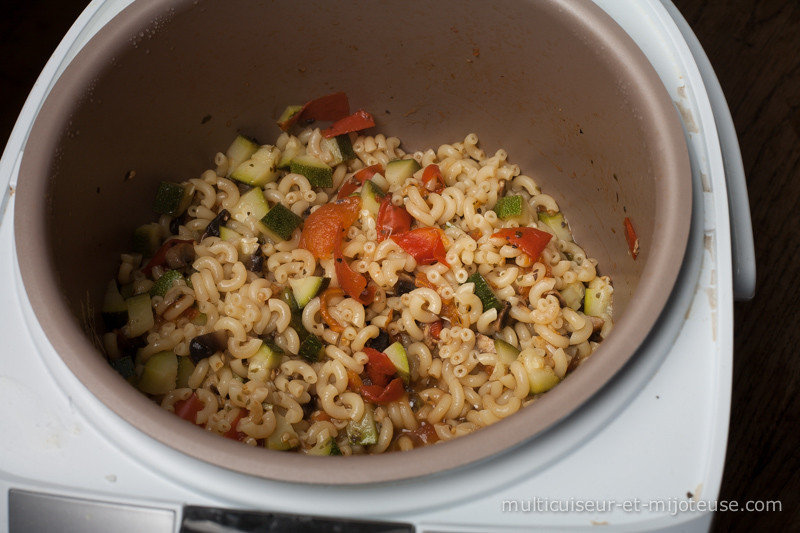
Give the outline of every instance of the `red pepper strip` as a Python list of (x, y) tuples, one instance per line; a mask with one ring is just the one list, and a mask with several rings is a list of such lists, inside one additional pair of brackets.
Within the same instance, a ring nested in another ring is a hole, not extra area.
[(347, 372), (348, 380), (348, 384), (347, 388), (353, 392), (360, 393), (363, 383), (361, 378), (353, 369), (348, 369)]
[(522, 227), (520, 228), (506, 228), (492, 234), (491, 238), (504, 238), (513, 246), (517, 247), (525, 253), (534, 261), (538, 258), (553, 236), (548, 233), (534, 228)]
[(194, 240), (171, 239), (162, 244), (162, 245), (142, 270), (145, 275), (149, 276), (153, 268), (157, 266), (166, 266), (166, 255), (167, 251), (177, 244), (184, 243), (194, 243)]
[(361, 184), (355, 177), (351, 177), (350, 179), (341, 186), (337, 195), (337, 199), (341, 199), (350, 196)]
[(299, 121), (319, 120), (322, 121), (337, 121), (350, 115), (348, 98), (344, 92), (338, 92), (332, 94), (317, 98), (306, 103), (300, 111), (285, 121), (278, 124), (281, 130), (286, 131)]
[(328, 128), (322, 131), (323, 138), (331, 138), (340, 135), (358, 131), (375, 126), (374, 118), (367, 112), (362, 109), (360, 109), (353, 114), (340, 119)]
[(636, 260), (637, 256), (639, 252), (639, 241), (631, 222), (629, 218), (625, 216), (624, 222), (625, 234), (629, 249), (633, 259)]
[(343, 332), (345, 328), (331, 315), (328, 308), (329, 306), (329, 299), (339, 296), (344, 296), (344, 291), (338, 287), (328, 287), (320, 296), (320, 312), (323, 319), (331, 330), (337, 333)]
[(246, 409), (241, 409), (238, 414), (231, 423), (231, 427), (223, 436), (230, 439), (240, 441), (240, 442), (247, 438), (247, 434), (236, 429), (240, 420), (250, 414)]
[(443, 328), (443, 323), (441, 319), (430, 324), (430, 333), (433, 338), (439, 340), (441, 332)]
[(358, 187), (364, 184), (367, 179), (371, 179), (377, 172), (382, 172), (383, 168), (379, 163), (362, 169), (357, 172), (345, 183), (341, 186), (336, 199), (341, 199), (346, 197), (353, 193)]
[(434, 164), (430, 164), (424, 169), (421, 180), (425, 188), (429, 191), (437, 193), (440, 193), (444, 190), (445, 186), (444, 180), (438, 165)]
[(383, 168), (381, 164), (375, 164), (364, 168), (355, 173), (354, 178), (356, 178), (359, 182), (363, 184), (366, 180), (371, 179), (374, 175), (383, 171)]
[(387, 355), (372, 348), (365, 347), (364, 350), (370, 360), (366, 363), (366, 371), (373, 385), (384, 387), (389, 384), (390, 379), (396, 374), (396, 369), (394, 365)]
[(380, 242), (394, 235), (409, 232), (411, 227), (412, 217), (403, 206), (394, 206), (391, 202), (392, 198), (391, 194), (387, 194), (381, 202), (376, 222), (377, 236), (377, 241)]
[(353, 271), (349, 264), (343, 256), (341, 249), (341, 233), (340, 231), (338, 242), (334, 250), (335, 266), (336, 275), (340, 286), (349, 297), (354, 299), (363, 305), (369, 305), (373, 303), (374, 298), (377, 287), (373, 285), (367, 288), (367, 280), (364, 276), (357, 272)]
[(413, 256), (419, 265), (433, 264), (437, 261), (449, 267), (445, 259), (446, 254), (443, 241), (444, 233), (440, 228), (425, 227), (412, 230), (405, 233), (392, 235), (391, 237), (400, 247)]
[(199, 398), (196, 393), (193, 392), (187, 399), (175, 402), (174, 407), (174, 413), (181, 418), (197, 425), (203, 425), (201, 424), (197, 424), (196, 419), (198, 413), (204, 409), (205, 405)]
[(394, 378), (386, 387), (382, 387), (375, 385), (362, 385), (362, 395), (365, 400), (377, 404), (386, 404), (400, 399), (403, 395), (403, 384), (401, 378)]

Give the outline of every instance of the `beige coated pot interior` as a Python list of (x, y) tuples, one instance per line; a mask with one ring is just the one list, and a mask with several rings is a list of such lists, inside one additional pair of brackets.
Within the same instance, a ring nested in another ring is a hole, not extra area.
[[(15, 208), (16, 245), (25, 287), (41, 326), (68, 367), (96, 396), (122, 418), (159, 441), (205, 461), (266, 478), (318, 483), (386, 482), (433, 473), (475, 462), (526, 441), (568, 415), (601, 388), (632, 356), (657, 319), (675, 282), (687, 242), (691, 204), (691, 179), (684, 137), (672, 103), (646, 59), (619, 27), (590, 2), (497, 0), (437, 1), (345, 0), (334, 2), (216, 0), (172, 1), (138, 0), (103, 29), (75, 59), (49, 95), (33, 127), (22, 162)], [(579, 242), (599, 261), (601, 273), (613, 277), (616, 328), (594, 356), (550, 393), (518, 414), (474, 434), (443, 445), (380, 456), (317, 458), (247, 447), (208, 434), (163, 411), (118, 376), (85, 334), (80, 320), (82, 303), (99, 307), (106, 282), (115, 275), (119, 254), (130, 249), (132, 228), (155, 219), (150, 207), (158, 180), (186, 180), (213, 166), (213, 154), (226, 148), (238, 131), (268, 142), (280, 133), (273, 122), (284, 107), (336, 91), (346, 91), (353, 107), (373, 112), (380, 132), (401, 137), (408, 151), (457, 141), (474, 131), (488, 153), (500, 148), (560, 204)], [(622, 226), (626, 215), (633, 221), (642, 244), (638, 260), (630, 257)]]

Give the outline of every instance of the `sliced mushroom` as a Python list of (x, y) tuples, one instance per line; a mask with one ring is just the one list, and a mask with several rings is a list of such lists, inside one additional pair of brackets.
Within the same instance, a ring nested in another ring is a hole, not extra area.
[(263, 272), (264, 258), (260, 245), (256, 250), (250, 257), (246, 259), (244, 263), (247, 270), (253, 272), (259, 273)]
[(476, 337), (476, 346), (478, 350), (482, 353), (497, 353), (494, 340), (486, 335), (478, 334)]
[(389, 334), (385, 330), (380, 330), (378, 336), (367, 341), (365, 345), (370, 348), (374, 349), (382, 353), (388, 346), (392, 344), (392, 340)]
[(172, 269), (178, 269), (186, 266), (192, 263), (196, 256), (194, 245), (191, 243), (186, 242), (175, 245), (168, 250), (165, 255), (165, 260), (168, 266)]
[(545, 296), (551, 295), (555, 296), (559, 301), (560, 307), (563, 308), (568, 307), (568, 305), (566, 301), (562, 295), (558, 291), (554, 290), (549, 290), (542, 293), (542, 297), (547, 297)]
[(211, 236), (215, 237), (219, 237), (220, 227), (224, 225), (230, 218), (230, 213), (224, 208), (208, 225), (205, 230), (202, 236), (201, 235), (201, 240)]
[(509, 312), (511, 308), (511, 304), (509, 302), (505, 302), (503, 309), (499, 312), (497, 317), (493, 324), (493, 328), (497, 333), (501, 333), (506, 326), (508, 325), (510, 316)]
[(604, 320), (599, 317), (592, 316), (588, 317), (592, 322), (593, 329), (589, 340), (596, 342), (601, 342), (602, 338), (600, 334), (602, 328), (604, 324)]
[(395, 295), (398, 296), (408, 293), (416, 289), (415, 279), (411, 275), (406, 272), (398, 272), (398, 280), (394, 287)]

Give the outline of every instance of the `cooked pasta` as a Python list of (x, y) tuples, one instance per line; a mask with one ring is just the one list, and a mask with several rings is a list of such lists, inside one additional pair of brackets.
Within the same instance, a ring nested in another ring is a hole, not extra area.
[[(321, 129), (307, 127), (295, 135), (283, 133), (269, 150), (313, 157), (330, 167), (331, 186), (319, 186), (295, 167), (278, 171), (272, 181), (252, 187), (237, 179), (237, 169), (244, 163), (229, 152), (214, 155), (213, 168), (179, 185), (189, 203), (180, 213), (162, 214), (157, 224), (158, 248), (123, 255), (110, 291), (125, 299), (126, 318), (120, 322), (105, 305), (103, 317), (111, 327), (103, 340), (109, 360), (133, 383), (165, 408), (209, 431), (255, 446), (312, 453), (380, 453), (445, 442), (511, 416), (563, 379), (589, 357), (612, 327), (610, 278), (598, 276), (596, 263), (573, 239), (555, 200), (543, 193), (532, 176), (525, 176), (502, 149), (487, 155), (475, 134), (437, 148), (405, 153), (397, 137), (345, 133), (353, 157), (337, 161), (337, 150)], [(253, 217), (252, 195), (260, 196), (268, 213), (281, 207), (303, 219), (281, 239), (264, 214)], [(312, 232), (316, 219), (335, 226), (342, 209), (352, 207), (352, 217), (326, 242)], [(389, 170), (400, 160), (411, 170), (400, 179)], [(531, 235), (542, 243), (531, 253)], [(368, 167), (376, 171), (364, 179)]]

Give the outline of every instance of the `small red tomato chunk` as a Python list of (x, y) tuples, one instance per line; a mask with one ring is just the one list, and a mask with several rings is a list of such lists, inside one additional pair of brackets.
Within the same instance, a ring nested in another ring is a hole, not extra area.
[(438, 228), (428, 227), (422, 227), (397, 235), (392, 235), (391, 238), (404, 250), (415, 258), (416, 262), (420, 265), (426, 265), (439, 262), (447, 266), (449, 266), (445, 259), (446, 254), (443, 240), (444, 234), (442, 230)]
[(491, 235), (492, 238), (501, 238), (505, 239), (513, 246), (517, 247), (529, 256), (534, 261), (538, 258), (553, 236), (548, 233), (534, 228), (522, 227), (520, 228), (505, 228)]
[(340, 135), (365, 129), (375, 126), (374, 118), (367, 112), (362, 109), (360, 109), (353, 114), (345, 117), (339, 120), (328, 128), (322, 131), (323, 137), (330, 138)]
[(404, 233), (409, 231), (412, 223), (412, 217), (403, 206), (394, 206), (391, 202), (391, 194), (387, 194), (381, 202), (376, 222), (377, 236), (378, 243), (394, 235)]
[(639, 241), (630, 219), (627, 217), (625, 217), (624, 222), (625, 234), (629, 249), (630, 252), (633, 259), (636, 260), (639, 252)]

